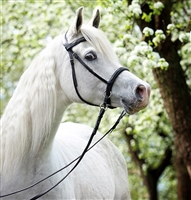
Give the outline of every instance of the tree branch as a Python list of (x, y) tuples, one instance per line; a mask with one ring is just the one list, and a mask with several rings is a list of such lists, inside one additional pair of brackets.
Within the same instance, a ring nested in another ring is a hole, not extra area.
[[(141, 175), (142, 178), (144, 183), (147, 187), (147, 188), (149, 187), (148, 184), (146, 177), (143, 170), (142, 165), (145, 164), (145, 160), (144, 159), (140, 159), (138, 156), (138, 155), (140, 151), (139, 149), (134, 150), (131, 145), (131, 140), (135, 140), (132, 134), (127, 134), (124, 128), (124, 132), (123, 130), (122, 132), (127, 143), (129, 148), (130, 153), (134, 162), (138, 165)], [(126, 128), (127, 126), (124, 127)]]
[(168, 166), (171, 164), (172, 152), (171, 148), (169, 146), (165, 151), (164, 155), (166, 156), (161, 160), (161, 162), (158, 167), (157, 167), (155, 171), (156, 171), (155, 174), (156, 174), (156, 178), (159, 179), (159, 178), (163, 172), (166, 168)]

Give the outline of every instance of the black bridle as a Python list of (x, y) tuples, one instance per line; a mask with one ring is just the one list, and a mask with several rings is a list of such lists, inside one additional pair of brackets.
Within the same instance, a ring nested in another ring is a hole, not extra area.
[(123, 67), (118, 68), (113, 74), (108, 81), (103, 78), (92, 70), (75, 52), (73, 52), (72, 48), (82, 42), (84, 42), (87, 40), (83, 37), (82, 37), (70, 43), (69, 44), (65, 33), (65, 38), (66, 42), (64, 45), (69, 55), (72, 71), (73, 85), (74, 83), (75, 90), (78, 96), (81, 100), (87, 104), (95, 106), (99, 106), (88, 102), (81, 96), (78, 90), (78, 86), (75, 69), (74, 62), (74, 57), (92, 74), (106, 84), (106, 88), (104, 100), (100, 107), (100, 110), (96, 123), (89, 140), (86, 146), (81, 155), (64, 167), (50, 175), (30, 186), (14, 192), (0, 196), (0, 198), (1, 198), (22, 192), (31, 188), (37, 185), (70, 166), (70, 165), (76, 161), (77, 161), (75, 165), (72, 168), (62, 179), (49, 189), (42, 193), (33, 197), (29, 200), (35, 200), (43, 196), (52, 190), (67, 178), (72, 171), (76, 168), (81, 161), (85, 154), (91, 149), (99, 142), (108, 134), (112, 132), (114, 130), (126, 113), (123, 110), (122, 112), (113, 126), (96, 142), (91, 146), (90, 146), (93, 139), (98, 129), (101, 122), (103, 116), (107, 108), (114, 108), (111, 104), (111, 93), (113, 85), (118, 76), (125, 70), (129, 71), (127, 68)]
[(81, 42), (85, 42), (87, 40), (83, 37), (79, 38), (74, 41), (70, 43), (68, 43), (68, 40), (66, 35), (67, 33), (65, 35), (65, 39), (66, 43), (64, 45), (69, 55), (72, 71), (73, 82), (75, 90), (78, 96), (81, 100), (87, 104), (95, 106), (99, 106), (97, 105), (95, 105), (85, 100), (80, 94), (78, 90), (78, 86), (75, 69), (74, 62), (74, 57), (92, 74), (97, 78), (99, 79), (107, 85), (105, 93), (105, 97), (102, 106), (106, 107), (113, 108), (111, 104), (111, 91), (114, 83), (116, 79), (119, 75), (122, 72), (126, 70), (129, 71), (127, 68), (123, 67), (118, 68), (113, 74), (109, 80), (109, 81), (106, 80), (95, 72), (72, 50), (73, 47), (81, 43)]

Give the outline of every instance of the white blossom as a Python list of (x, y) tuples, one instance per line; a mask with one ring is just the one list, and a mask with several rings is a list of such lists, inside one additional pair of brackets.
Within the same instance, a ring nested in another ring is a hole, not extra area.
[(159, 53), (155, 52), (152, 52), (151, 56), (152, 54), (152, 58), (154, 61), (158, 61), (160, 58), (160, 57)]
[(136, 17), (139, 17), (142, 12), (140, 5), (136, 3), (129, 5), (129, 11), (133, 13)]
[(132, 128), (131, 127), (127, 127), (126, 130), (126, 131), (129, 135), (132, 131)]
[(116, 53), (121, 55), (125, 53), (126, 53), (126, 49), (122, 47), (118, 47), (114, 48), (114, 49)]
[(153, 68), (157, 66), (156, 62), (152, 61), (154, 60), (145, 59), (142, 64), (144, 64), (142, 65), (146, 68)]
[(155, 46), (157, 46), (161, 41), (165, 40), (166, 37), (162, 30), (156, 30), (155, 32), (155, 36), (152, 40)]
[(132, 40), (132, 35), (128, 34), (125, 34), (123, 37), (123, 39), (128, 41)]
[(160, 41), (159, 37), (154, 37), (152, 40), (152, 41), (156, 47), (160, 42)]
[(159, 37), (161, 39), (159, 40), (164, 40), (166, 37), (162, 30), (158, 29), (160, 30), (157, 30), (155, 31), (155, 35)]
[(140, 58), (139, 57), (135, 55), (132, 55), (128, 58), (127, 63), (129, 65), (135, 65), (138, 61), (139, 63)]
[(163, 58), (160, 58), (158, 62), (157, 63), (157, 67), (160, 67), (162, 69), (167, 69), (169, 65), (167, 61)]
[(142, 46), (148, 46), (147, 42), (143, 41), (141, 41), (140, 44)]
[(132, 3), (133, 4), (139, 4), (139, 0), (133, 0)]
[(137, 46), (135, 46), (134, 51), (133, 49), (130, 53), (130, 55), (138, 55), (139, 53), (139, 47)]
[(166, 38), (165, 34), (161, 34), (160, 37), (161, 40), (165, 40)]
[(167, 29), (171, 31), (175, 29), (175, 25), (173, 24), (168, 24)]
[(114, 47), (123, 47), (123, 45), (122, 41), (118, 40), (114, 43)]
[(159, 29), (155, 31), (155, 35), (159, 35), (164, 34), (162, 30), (160, 29)]
[(154, 8), (160, 10), (161, 10), (165, 7), (164, 6), (162, 2), (157, 2), (155, 3), (154, 4)]
[(154, 33), (153, 29), (149, 28), (150, 27), (145, 27), (143, 30), (144, 35), (148, 37), (149, 36), (153, 35)]
[(185, 33), (186, 32), (181, 32), (179, 36), (179, 40), (182, 42), (191, 42), (191, 32)]
[(140, 50), (141, 54), (146, 54), (151, 53), (153, 49), (152, 48), (151, 46), (141, 46)]

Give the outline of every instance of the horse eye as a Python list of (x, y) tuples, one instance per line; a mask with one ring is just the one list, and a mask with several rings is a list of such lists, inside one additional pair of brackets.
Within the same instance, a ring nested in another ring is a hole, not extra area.
[(93, 61), (93, 60), (97, 59), (97, 55), (93, 52), (90, 52), (85, 55), (85, 59), (89, 61)]

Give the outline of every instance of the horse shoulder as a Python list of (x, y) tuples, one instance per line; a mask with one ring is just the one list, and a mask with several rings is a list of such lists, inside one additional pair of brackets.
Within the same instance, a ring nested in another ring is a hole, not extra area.
[[(106, 137), (101, 141), (87, 153), (82, 161), (83, 161), (75, 171), (79, 177), (79, 181), (84, 178), (83, 176), (87, 177), (90, 176), (89, 179), (93, 181), (92, 175), (92, 171), (96, 171), (97, 175), (96, 176), (101, 178), (105, 177), (109, 180), (105, 181), (109, 182), (110, 179), (110, 187), (113, 182), (113, 189), (115, 190), (113, 199), (123, 199), (130, 200), (128, 181), (127, 169), (125, 160), (123, 156), (116, 146)], [(86, 125), (69, 122), (61, 124), (59, 128), (56, 136), (56, 140), (63, 144), (63, 148), (65, 149), (64, 155), (71, 154), (67, 157), (74, 159), (80, 155), (87, 144), (93, 129)], [(103, 136), (100, 132), (97, 132), (92, 143), (93, 144), (99, 139)], [(101, 180), (97, 183), (100, 185)], [(83, 167), (85, 168), (85, 175)], [(79, 173), (81, 175), (81, 179), (80, 177)]]

